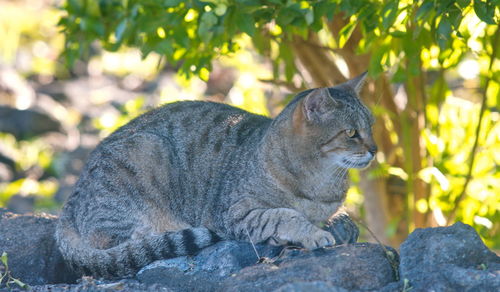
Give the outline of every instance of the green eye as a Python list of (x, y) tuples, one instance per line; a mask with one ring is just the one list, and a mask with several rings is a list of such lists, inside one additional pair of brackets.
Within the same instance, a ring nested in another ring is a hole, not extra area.
[(358, 132), (354, 129), (349, 129), (344, 131), (346, 132), (346, 133), (349, 138), (353, 138), (358, 136)]

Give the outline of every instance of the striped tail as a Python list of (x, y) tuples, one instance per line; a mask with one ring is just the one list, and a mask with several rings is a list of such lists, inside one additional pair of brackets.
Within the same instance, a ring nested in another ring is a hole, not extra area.
[(91, 247), (83, 241), (72, 223), (63, 215), (59, 221), (56, 231), (56, 238), (58, 246), (67, 264), (79, 275), (89, 275), (99, 278), (112, 278), (132, 276), (141, 268), (150, 263), (156, 260), (196, 254), (200, 250), (221, 240), (219, 236), (213, 232), (203, 227), (186, 229), (174, 232), (166, 232), (162, 235), (148, 236), (141, 239), (129, 240), (109, 249), (99, 249)]

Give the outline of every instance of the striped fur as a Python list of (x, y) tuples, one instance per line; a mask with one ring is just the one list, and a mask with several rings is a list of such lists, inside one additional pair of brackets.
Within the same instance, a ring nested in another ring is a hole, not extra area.
[[(178, 102), (155, 109), (135, 119), (102, 141), (90, 156), (72, 194), (64, 206), (56, 232), (57, 242), (64, 258), (78, 273), (109, 278), (132, 275), (139, 269), (155, 260), (197, 253), (201, 249), (223, 239), (236, 239), (275, 244), (295, 244), (310, 248), (336, 244), (333, 235), (319, 227), (343, 204), (348, 186), (347, 169), (351, 167), (364, 167), (371, 161), (376, 147), (371, 136), (372, 116), (356, 95), (363, 76), (333, 88), (309, 90), (301, 93), (274, 119), (256, 115), (227, 105), (207, 102)], [(347, 129), (356, 129), (357, 137), (347, 137)]]

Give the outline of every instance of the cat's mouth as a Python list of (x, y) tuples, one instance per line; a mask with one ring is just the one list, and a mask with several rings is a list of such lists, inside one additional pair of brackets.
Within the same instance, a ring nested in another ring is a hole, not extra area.
[(359, 158), (353, 159), (343, 158), (341, 161), (342, 166), (346, 168), (364, 168), (368, 167), (373, 160), (374, 156), (369, 154), (366, 154), (368, 155)]

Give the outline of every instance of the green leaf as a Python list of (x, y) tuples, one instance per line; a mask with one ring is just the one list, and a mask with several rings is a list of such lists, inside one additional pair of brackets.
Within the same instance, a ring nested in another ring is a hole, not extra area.
[(392, 82), (397, 83), (401, 83), (406, 82), (407, 78), (407, 74), (403, 67), (399, 66), (397, 70), (394, 74), (391, 80)]
[(308, 10), (305, 15), (305, 19), (307, 24), (310, 25), (314, 22), (314, 11), (312, 10)]
[(382, 26), (386, 29), (393, 25), (394, 21), (395, 21), (398, 14), (398, 9), (399, 1), (394, 1), (387, 3), (384, 7), (382, 11), (382, 18), (383, 16)]
[(270, 44), (271, 38), (261, 33), (256, 33), (252, 39), (252, 41), (256, 49), (261, 55), (268, 56), (270, 55), (271, 43)]
[(458, 29), (463, 18), (462, 11), (462, 9), (458, 6), (453, 6), (449, 9), (448, 13), (450, 21), (454, 29), (458, 32)]
[(357, 22), (353, 21), (352, 21), (346, 25), (340, 30), (339, 35), (339, 47), (342, 48), (346, 43), (352, 34), (356, 26)]
[(295, 67), (294, 59), (291, 48), (287, 46), (280, 46), (280, 58), (284, 61), (285, 77), (287, 81), (291, 81), (294, 75), (296, 70)]
[(174, 51), (172, 44), (171, 39), (164, 39), (166, 40), (162, 40), (158, 45), (158, 50), (159, 48), (160, 52), (165, 54), (169, 56), (173, 54), (173, 49)]
[(27, 288), (27, 284), (26, 284), (22, 282), (18, 279), (14, 278), (11, 278), (11, 282), (19, 286), (19, 287), (25, 289), (23, 288)]
[(167, 7), (174, 7), (178, 5), (183, 1), (181, 0), (164, 0), (163, 3), (164, 6)]
[(472, 0), (457, 0), (457, 4), (462, 8), (465, 8), (470, 5), (471, 1)]
[(200, 19), (200, 23), (198, 29), (198, 34), (200, 37), (204, 42), (208, 42), (212, 39), (214, 34), (211, 30), (216, 23), (217, 25), (218, 19), (214, 12), (210, 11), (203, 14)]
[(225, 14), (227, 10), (227, 6), (223, 4), (218, 4), (220, 5), (217, 5), (215, 9), (214, 10), (214, 11), (217, 16), (221, 16)]
[(301, 16), (301, 13), (296, 10), (292, 7), (287, 7), (287, 8), (280, 10), (278, 15), (276, 19), (277, 24), (281, 26), (282, 27), (284, 27), (290, 24), (294, 21), (296, 17)]
[(494, 1), (490, 1), (474, 0), (474, 10), (479, 19), (489, 24), (495, 24), (494, 16), (495, 12), (495, 6)]
[(8, 265), (8, 256), (6, 252), (4, 251), (1, 256), (0, 259), (4, 266), (7, 267)]
[(240, 15), (236, 20), (238, 29), (243, 32), (249, 35), (249, 36), (253, 36), (255, 32), (255, 25), (253, 17), (250, 15)]
[(451, 36), (452, 30), (451, 23), (447, 17), (442, 17), (437, 29), (437, 42), (441, 49), (445, 49), (447, 47), (449, 39)]
[(374, 77), (376, 77), (385, 70), (383, 69), (382, 64), (382, 59), (387, 52), (389, 48), (387, 46), (383, 46), (374, 52), (370, 60), (369, 70), (370, 74)]
[(119, 24), (116, 29), (115, 32), (115, 36), (118, 43), (121, 43), (123, 37), (126, 29), (127, 27), (127, 19), (123, 19)]
[(429, 12), (433, 10), (434, 6), (434, 5), (433, 1), (425, 1), (420, 7), (417, 11), (416, 16), (417, 19), (419, 20), (424, 18)]

